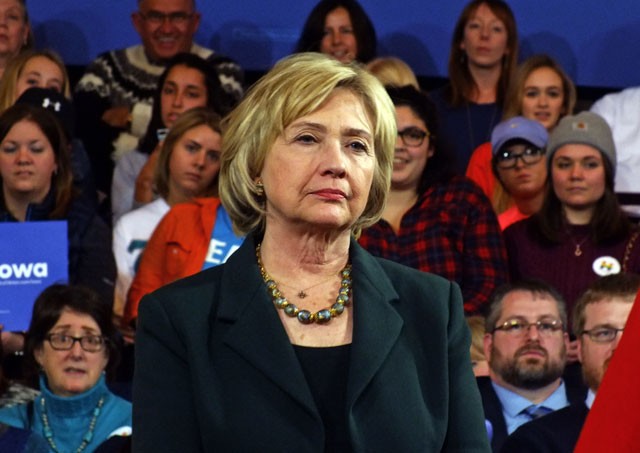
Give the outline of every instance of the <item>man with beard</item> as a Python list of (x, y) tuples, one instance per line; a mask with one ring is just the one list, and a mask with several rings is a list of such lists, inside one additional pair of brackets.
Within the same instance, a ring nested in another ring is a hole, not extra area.
[(573, 403), (569, 406), (525, 425), (518, 429), (505, 441), (502, 452), (532, 453), (557, 452), (573, 452), (581, 430), (595, 397), (609, 363), (616, 349), (633, 305), (636, 294), (640, 288), (640, 277), (633, 274), (616, 274), (596, 280), (579, 299), (574, 309), (573, 318), (573, 329), (579, 344), (578, 354), (582, 367), (583, 377), (589, 389), (586, 399)]
[(504, 285), (496, 290), (490, 300), (489, 311), (485, 321), (484, 351), (489, 363), (489, 376), (477, 379), (483, 402), (485, 417), (491, 425), (490, 433), (493, 452), (498, 452), (508, 435), (525, 423), (553, 411), (566, 407), (570, 402), (584, 400), (584, 392), (568, 388), (561, 377), (564, 370), (569, 339), (566, 332), (567, 318), (564, 301), (557, 291), (545, 283), (533, 279)]

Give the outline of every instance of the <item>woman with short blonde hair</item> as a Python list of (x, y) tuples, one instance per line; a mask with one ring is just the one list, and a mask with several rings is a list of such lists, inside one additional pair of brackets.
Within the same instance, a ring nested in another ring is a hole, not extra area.
[[(396, 129), (393, 105), (379, 82), (363, 68), (345, 65), (320, 54), (299, 54), (280, 61), (252, 89), (228, 119), (223, 139), (220, 193), (237, 231), (249, 233), (242, 245), (222, 264), (153, 292), (141, 300), (136, 341), (136, 369), (134, 384), (135, 451), (489, 451), (481, 403), (469, 360), (469, 333), (464, 323), (459, 289), (448, 281), (370, 256), (352, 236), (380, 216), (389, 186)], [(188, 255), (194, 248), (173, 245), (174, 255)], [(211, 244), (210, 254), (218, 250), (218, 243)]]

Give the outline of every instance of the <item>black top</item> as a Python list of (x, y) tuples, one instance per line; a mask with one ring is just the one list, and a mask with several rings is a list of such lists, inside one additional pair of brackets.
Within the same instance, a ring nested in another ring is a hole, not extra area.
[(325, 452), (352, 451), (348, 433), (345, 408), (347, 383), (351, 345), (347, 344), (341, 346), (322, 348), (307, 347), (294, 345), (294, 349), (319, 412), (325, 429)]

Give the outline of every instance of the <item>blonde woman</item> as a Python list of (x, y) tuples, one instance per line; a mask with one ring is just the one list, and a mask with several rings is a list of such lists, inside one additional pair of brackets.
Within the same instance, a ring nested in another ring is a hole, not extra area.
[(320, 54), (297, 54), (276, 64), (231, 114), (223, 138), (220, 195), (236, 229), (249, 236), (226, 263), (156, 291), (142, 301), (137, 332), (134, 389), (135, 451), (489, 451), (481, 404), (469, 359), (469, 333), (464, 323), (459, 289), (449, 281), (370, 256), (351, 237), (380, 217), (389, 188), (396, 131), (394, 108), (379, 81), (356, 65), (348, 66)]
[(64, 62), (57, 53), (51, 50), (26, 50), (12, 60), (5, 69), (4, 75), (0, 80), (0, 113), (12, 105), (28, 89), (34, 87), (51, 89), (60, 93), (67, 99), (71, 99), (70, 88), (70, 83)]
[(415, 74), (409, 65), (399, 58), (393, 57), (380, 57), (373, 60), (366, 65), (366, 69), (377, 78), (385, 86), (393, 86), (400, 87), (410, 85), (419, 90), (420, 88), (418, 81)]
[[(217, 187), (221, 141), (220, 117), (210, 109), (199, 107), (186, 112), (178, 118), (160, 149), (154, 178), (156, 190), (159, 196), (157, 199), (120, 217), (114, 228), (113, 237), (113, 250), (118, 271), (114, 312), (122, 316), (128, 291), (137, 270), (141, 254), (153, 232), (160, 221), (173, 205), (189, 201), (196, 197), (217, 195)], [(212, 157), (206, 157), (209, 147)]]

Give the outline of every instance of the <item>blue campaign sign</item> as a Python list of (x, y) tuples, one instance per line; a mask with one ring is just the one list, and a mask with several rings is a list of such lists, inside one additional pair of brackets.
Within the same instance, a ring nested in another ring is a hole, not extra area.
[(68, 279), (68, 246), (66, 221), (40, 221), (32, 222), (0, 223), (0, 324), (4, 325), (5, 330), (17, 331), (27, 329), (31, 318), (32, 308), (36, 298), (45, 288), (55, 283), (66, 283)]

